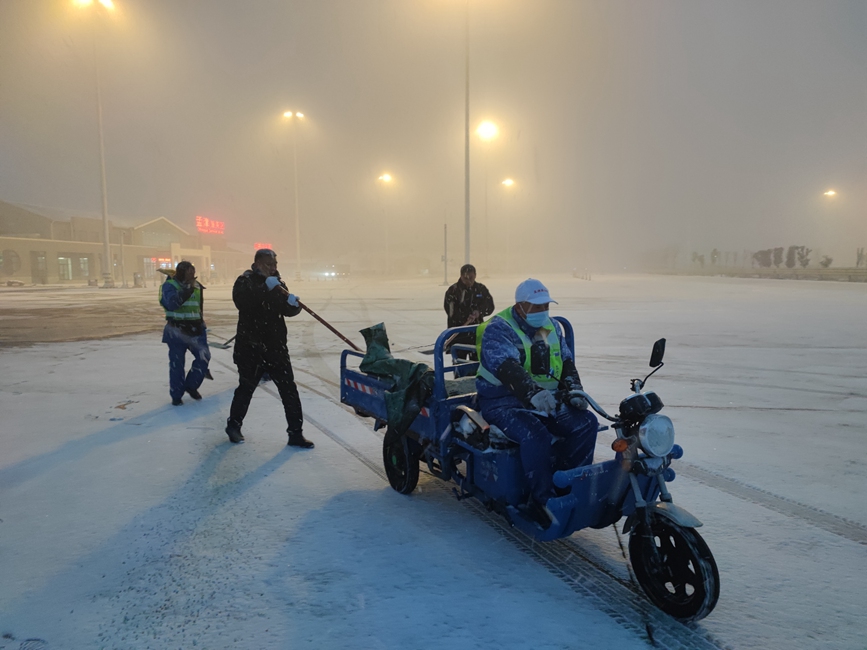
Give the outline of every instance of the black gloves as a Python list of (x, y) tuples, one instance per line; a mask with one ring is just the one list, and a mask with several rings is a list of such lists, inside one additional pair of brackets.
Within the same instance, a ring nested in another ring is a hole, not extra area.
[(571, 391), (569, 390), (583, 390), (579, 374), (575, 365), (574, 360), (568, 358), (563, 360), (563, 365), (561, 375), (561, 377), (558, 388), (561, 390)]
[(500, 366), (496, 374), (497, 378), (517, 397), (523, 402), (526, 407), (530, 408), (533, 396), (542, 389), (535, 383), (530, 375), (517, 360), (511, 359), (507, 359)]

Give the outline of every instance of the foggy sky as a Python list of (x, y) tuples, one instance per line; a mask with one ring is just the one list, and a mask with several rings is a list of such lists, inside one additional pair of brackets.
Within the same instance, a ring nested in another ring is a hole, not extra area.
[[(740, 251), (803, 243), (853, 266), (855, 247), (867, 244), (867, 2), (852, 1), (686, 1), (470, 0), (470, 125), (489, 118), (501, 127), (500, 137), (488, 146), (471, 137), (472, 259), (477, 265), (504, 266), (508, 247), (518, 269), (634, 268), (645, 250)], [(103, 101), (109, 213), (144, 219), (163, 215), (191, 231), (196, 214), (225, 221), (232, 242), (270, 241), (288, 260), (294, 252), (292, 129), (282, 111), (302, 110), (307, 117), (297, 130), (303, 258), (340, 262), (359, 248), (380, 255), (386, 219), (393, 248), (428, 259), (434, 276), (440, 273), (444, 220), (448, 225), (452, 264), (463, 262), (465, 2), (453, 0), (255, 0), (115, 0), (119, 10), (109, 19), (96, 21)], [(65, 1), (4, 0), (0, 2), (0, 200), (99, 213), (101, 207), (91, 15)], [(385, 171), (395, 176), (393, 187), (382, 188), (375, 179)], [(517, 182), (510, 194), (499, 183), (508, 176)], [(830, 202), (821, 194), (832, 187), (840, 194)]]

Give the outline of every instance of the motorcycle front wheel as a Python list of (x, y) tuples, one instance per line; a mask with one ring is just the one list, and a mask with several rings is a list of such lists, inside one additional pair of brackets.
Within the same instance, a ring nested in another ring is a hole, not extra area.
[(406, 435), (397, 433), (390, 426), (386, 431), (383, 441), (383, 459), (385, 471), (390, 485), (396, 491), (402, 494), (409, 494), (416, 488), (419, 478), (419, 454), (417, 450), (418, 444)]
[(694, 529), (684, 527), (656, 513), (651, 512), (647, 521), (640, 521), (631, 534), (629, 542), (630, 559), (638, 582), (650, 600), (659, 608), (670, 615), (685, 622), (700, 620), (713, 610), (719, 598), (719, 572), (712, 553), (703, 539)]

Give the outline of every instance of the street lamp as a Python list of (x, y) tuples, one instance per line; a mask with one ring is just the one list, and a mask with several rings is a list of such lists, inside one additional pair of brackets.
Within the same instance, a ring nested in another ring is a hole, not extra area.
[(294, 180), (295, 226), (296, 260), (296, 281), (301, 281), (301, 256), (300, 233), (299, 204), (298, 181), (297, 148), (297, 125), (300, 120), (304, 118), (304, 113), (298, 112), (287, 111), (283, 113), (284, 118), (291, 119), (293, 124), (293, 158)]
[[(510, 245), (511, 233), (511, 211), (507, 211), (506, 238), (506, 254), (507, 264), (511, 259)], [(515, 185), (515, 181), (512, 178), (507, 178), (500, 184), (503, 185), (507, 191), (511, 190)]]
[(837, 194), (835, 190), (831, 189), (823, 193), (825, 196), (830, 197), (828, 198), (833, 197)]
[(493, 122), (485, 120), (480, 124), (476, 131), (477, 134), (483, 141), (488, 142), (498, 136), (499, 129)]
[[(98, 4), (100, 4), (104, 7), (109, 10), (114, 10), (114, 5), (112, 0), (99, 0)], [(89, 6), (94, 4), (94, 0), (73, 0), (73, 4), (80, 6)]]
[(382, 191), (380, 195), (380, 203), (385, 223), (386, 258), (386, 275), (390, 275), (391, 271), (390, 244), (390, 222), (385, 207), (383, 196), (384, 191), (394, 180), (393, 176), (388, 173), (383, 173), (378, 179)]
[(470, 141), (469, 110), (470, 106), (469, 91), (469, 76), (470, 72), (469, 51), (469, 0), (466, 0), (465, 13), (465, 221), (464, 225), (465, 253), (465, 264), (470, 264)]
[[(486, 150), (484, 158), (485, 159), (484, 198), (484, 213), (485, 235), (485, 262), (486, 268), (489, 264), (489, 245), (488, 222), (488, 153)], [(476, 132), (480, 139), (485, 143), (489, 143), (498, 136), (499, 129), (493, 122), (485, 120), (477, 127)]]
[[(96, 17), (94, 16), (91, 23), (92, 29), (93, 51), (96, 91), (101, 182), (103, 229), (103, 254), (104, 262), (102, 266), (103, 282), (103, 288), (114, 288), (113, 269), (110, 247), (110, 238), (108, 220), (106, 176), (105, 164), (103, 126), (102, 119), (101, 89), (99, 69), (99, 60), (97, 44), (97, 34)], [(109, 12), (115, 9), (112, 0), (99, 0), (98, 4)], [(75, 5), (82, 7), (94, 5), (93, 0), (74, 0)]]

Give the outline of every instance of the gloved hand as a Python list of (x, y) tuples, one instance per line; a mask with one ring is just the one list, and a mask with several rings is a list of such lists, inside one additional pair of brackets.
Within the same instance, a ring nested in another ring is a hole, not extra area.
[(290, 306), (297, 307), (299, 306), (298, 301), (298, 297), (295, 295), (290, 293), (287, 297), (287, 301)]
[(580, 410), (584, 410), (588, 408), (588, 401), (582, 396), (577, 392), (584, 389), (574, 389), (569, 391), (567, 395), (568, 399), (568, 403), (575, 408)]
[(556, 413), (557, 407), (557, 402), (553, 393), (543, 389), (532, 396), (530, 402), (534, 409), (552, 415)]
[(280, 279), (276, 276), (270, 276), (266, 278), (265, 283), (269, 290), (272, 290), (280, 284)]

